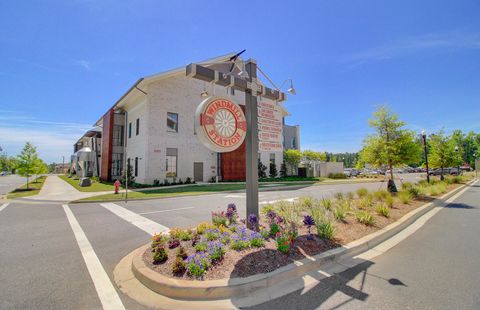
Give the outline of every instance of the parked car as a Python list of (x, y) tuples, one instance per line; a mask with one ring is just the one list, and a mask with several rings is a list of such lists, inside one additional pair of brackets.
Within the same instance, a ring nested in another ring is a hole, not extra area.
[[(455, 167), (453, 168), (443, 168), (443, 175), (459, 175), (459, 171), (457, 167), (456, 169)], [(438, 176), (439, 176), (442, 174), (442, 170), (441, 168), (437, 168), (429, 171), (429, 175)]]

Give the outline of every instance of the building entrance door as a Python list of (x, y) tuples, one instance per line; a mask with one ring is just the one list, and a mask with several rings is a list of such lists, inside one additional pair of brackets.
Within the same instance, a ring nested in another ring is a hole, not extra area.
[(194, 181), (197, 182), (202, 182), (204, 181), (203, 176), (203, 162), (194, 162)]

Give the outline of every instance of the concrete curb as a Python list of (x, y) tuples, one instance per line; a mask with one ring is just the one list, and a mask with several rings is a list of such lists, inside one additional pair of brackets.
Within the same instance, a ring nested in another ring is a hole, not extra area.
[(132, 252), (131, 270), (138, 281), (151, 290), (159, 294), (176, 300), (193, 301), (212, 301), (246, 297), (280, 284), (286, 281), (300, 278), (311, 271), (318, 270), (324, 263), (338, 260), (345, 255), (353, 256), (371, 249), (392, 237), (410, 225), (423, 215), (433, 209), (437, 203), (442, 204), (444, 200), (458, 192), (476, 180), (473, 180), (465, 185), (461, 186), (426, 204), (408, 213), (393, 223), (371, 234), (342, 246), (311, 257), (300, 260), (269, 273), (256, 275), (244, 278), (223, 279), (219, 280), (195, 281), (174, 279), (166, 277), (149, 268), (144, 262), (142, 257), (149, 245), (145, 245)]

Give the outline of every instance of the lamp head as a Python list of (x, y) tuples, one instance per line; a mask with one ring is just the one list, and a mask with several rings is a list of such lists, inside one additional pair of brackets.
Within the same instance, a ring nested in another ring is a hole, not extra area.
[(290, 81), (290, 86), (287, 90), (287, 92), (293, 95), (296, 95), (296, 91), (293, 85), (293, 81), (291, 79)]

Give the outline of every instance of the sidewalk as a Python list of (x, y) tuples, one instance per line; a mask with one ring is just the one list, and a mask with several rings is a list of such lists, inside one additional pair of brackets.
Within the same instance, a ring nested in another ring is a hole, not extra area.
[(111, 191), (99, 192), (81, 192), (76, 189), (72, 186), (55, 175), (51, 175), (47, 177), (47, 178), (39, 194), (37, 195), (21, 198), (26, 200), (30, 200), (61, 201), (70, 201), (100, 195), (113, 193)]

